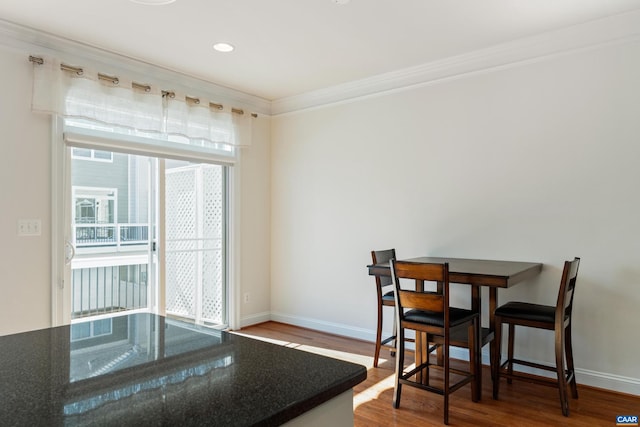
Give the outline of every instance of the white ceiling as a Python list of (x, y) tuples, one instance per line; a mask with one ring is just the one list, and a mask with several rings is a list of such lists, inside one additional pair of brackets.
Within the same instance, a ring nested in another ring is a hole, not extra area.
[[(164, 6), (146, 6), (123, 0), (0, 0), (0, 18), (5, 20), (193, 76), (269, 100), (277, 100), (451, 57), (513, 40), (559, 29), (640, 8), (639, 0), (353, 0), (342, 6), (334, 0), (180, 0)], [(217, 41), (226, 41), (236, 46), (234, 53), (222, 54), (211, 49)]]

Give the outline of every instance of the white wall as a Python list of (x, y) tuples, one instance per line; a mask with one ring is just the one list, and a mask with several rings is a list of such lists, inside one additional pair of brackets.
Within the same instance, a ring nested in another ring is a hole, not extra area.
[[(0, 48), (0, 157), (0, 270), (2, 274), (0, 281), (0, 335), (12, 332), (48, 327), (51, 319), (50, 288), (51, 268), (50, 211), (51, 199), (50, 183), (51, 179), (50, 166), (50, 129), (49, 120), (42, 116), (33, 115), (30, 110), (31, 83), (30, 78), (31, 66), (25, 55), (14, 51), (4, 51)], [(40, 219), (42, 223), (42, 235), (35, 237), (18, 237), (17, 232), (18, 219)]]
[[(51, 325), (51, 134), (49, 117), (33, 114), (30, 107), (32, 66), (28, 61), (29, 51), (16, 48), (4, 47), (0, 38), (0, 136), (1, 144), (0, 167), (0, 268), (2, 275), (0, 282), (0, 335), (47, 327)], [(242, 193), (240, 197), (240, 281), (236, 293), (249, 292), (251, 296), (250, 303), (237, 305), (240, 311), (237, 317), (242, 324), (245, 318), (252, 319), (269, 310), (269, 235), (270, 231), (269, 172), (270, 117), (261, 115), (255, 121), (253, 145), (243, 150), (240, 178)], [(42, 220), (42, 235), (38, 237), (17, 237), (17, 223), (19, 218), (37, 218)]]
[[(640, 305), (640, 201), (637, 190), (640, 183), (640, 45), (637, 41), (547, 58), (541, 61), (488, 71), (342, 104), (275, 117), (272, 124), (272, 305), (273, 319), (372, 340), (375, 328), (375, 290), (365, 268), (372, 249), (396, 248), (399, 257), (432, 255), (544, 262), (543, 272), (537, 279), (499, 292), (500, 303), (515, 299), (554, 305), (564, 259), (582, 256), (575, 306), (574, 346), (579, 382), (640, 394), (639, 340), (640, 318), (634, 315)], [(518, 333), (517, 345), (523, 355), (544, 362), (553, 361), (553, 336), (546, 332)], [(467, 294), (458, 288), (457, 301)]]
[[(268, 321), (270, 317), (270, 168), (270, 130), (271, 118), (267, 116), (259, 116), (254, 123), (252, 147), (242, 149), (241, 166), (242, 171), (241, 186), (242, 190), (241, 209), (241, 259), (242, 263), (241, 284), (238, 295), (240, 310), (240, 327), (247, 325)], [(248, 294), (248, 301), (245, 302), (245, 294)]]

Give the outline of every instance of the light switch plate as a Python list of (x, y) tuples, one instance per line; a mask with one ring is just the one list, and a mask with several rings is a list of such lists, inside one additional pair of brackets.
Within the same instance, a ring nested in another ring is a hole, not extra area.
[(41, 236), (41, 219), (18, 219), (18, 236)]

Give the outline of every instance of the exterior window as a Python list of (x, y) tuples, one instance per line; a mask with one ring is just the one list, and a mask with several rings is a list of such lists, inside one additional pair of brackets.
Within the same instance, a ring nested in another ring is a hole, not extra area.
[(71, 342), (98, 337), (100, 336), (109, 335), (112, 333), (112, 319), (108, 318), (84, 323), (80, 323), (71, 325)]
[(88, 196), (86, 197), (76, 197), (76, 224), (105, 224), (114, 223), (115, 203), (113, 196), (100, 196), (92, 197)]
[(77, 148), (72, 148), (72, 158), (77, 159), (98, 161), (109, 162), (113, 162), (113, 153), (111, 152), (91, 149)]
[(76, 245), (81, 246), (88, 244), (116, 242), (116, 210), (117, 190), (104, 188), (74, 188), (74, 206), (75, 216), (74, 220), (75, 236), (75, 241)]

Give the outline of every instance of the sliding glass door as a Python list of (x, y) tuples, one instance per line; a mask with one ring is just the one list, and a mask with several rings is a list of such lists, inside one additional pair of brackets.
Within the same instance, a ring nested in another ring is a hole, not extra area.
[(228, 301), (226, 265), (227, 227), (227, 166), (197, 163), (68, 146), (65, 150), (65, 173), (59, 193), (67, 200), (62, 215), (66, 252), (62, 269), (64, 277), (58, 290), (61, 296), (54, 301), (54, 312), (62, 313), (59, 322), (106, 318), (122, 312), (142, 311), (163, 314), (206, 325), (224, 328), (228, 323)]

